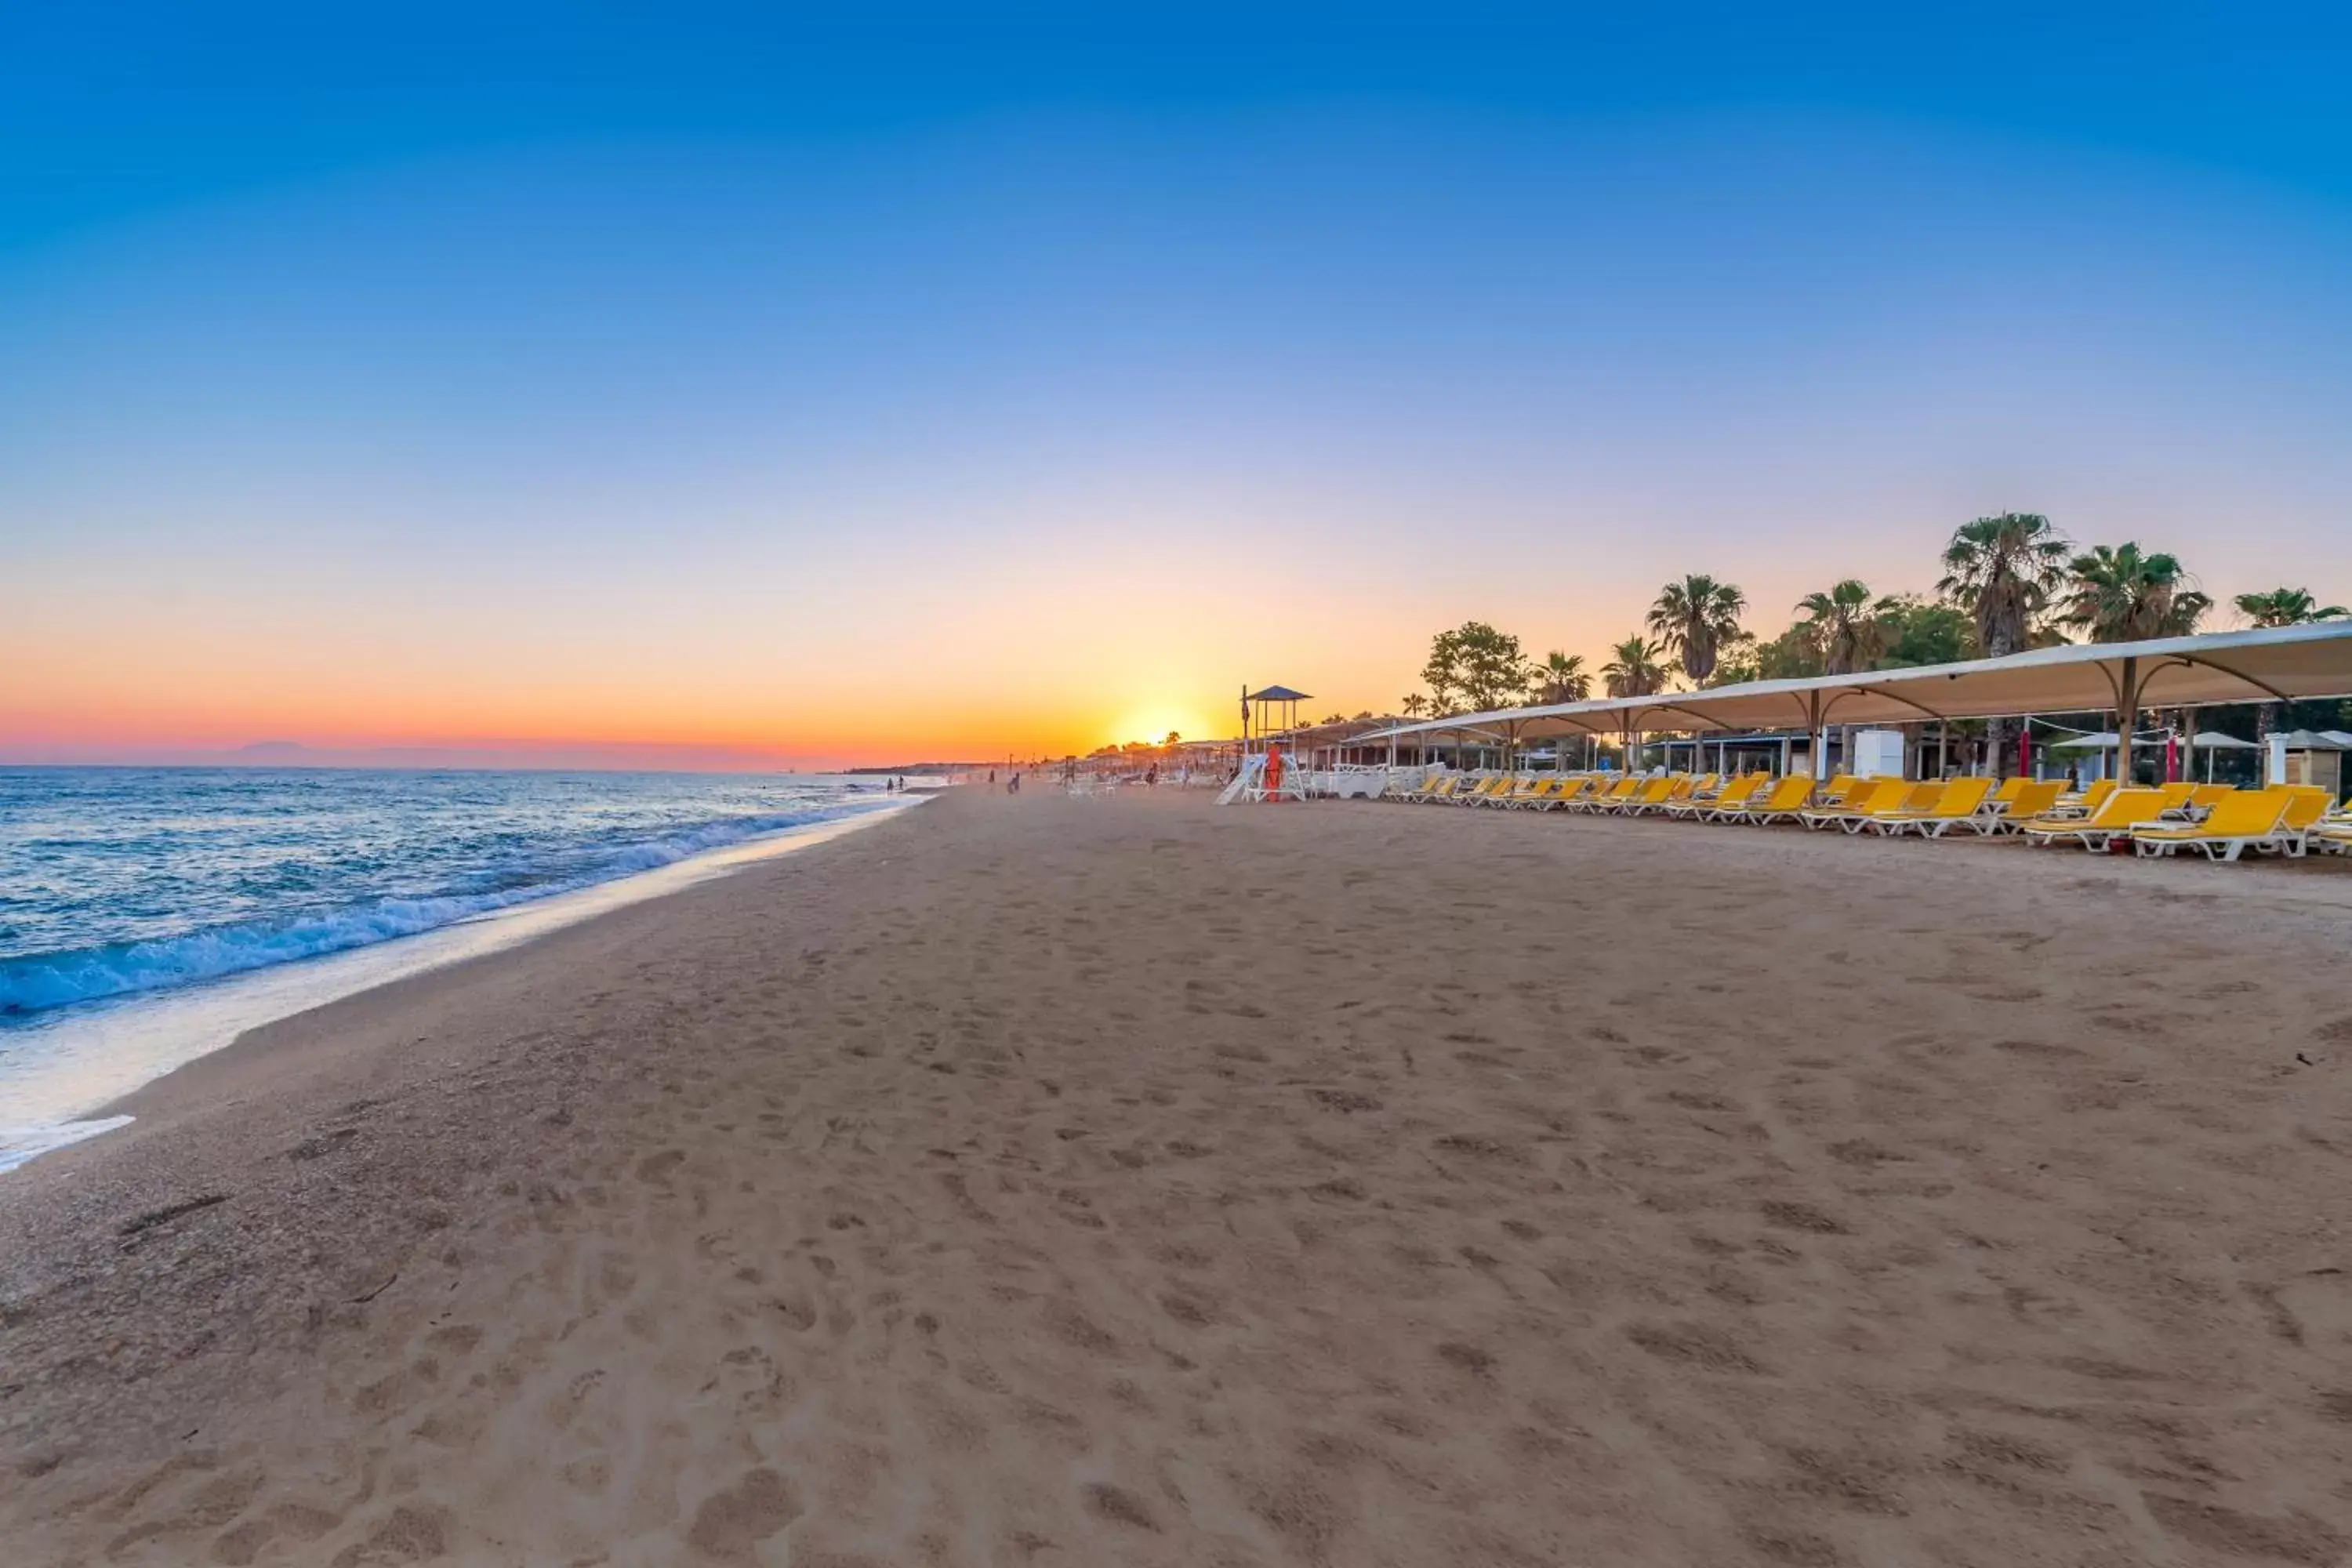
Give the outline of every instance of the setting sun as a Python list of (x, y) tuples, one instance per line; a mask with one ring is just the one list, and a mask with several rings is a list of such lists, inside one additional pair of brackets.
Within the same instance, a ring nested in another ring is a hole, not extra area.
[(1119, 746), (1133, 742), (1160, 743), (1172, 732), (1187, 740), (1213, 739), (1234, 729), (1230, 723), (1219, 729), (1194, 712), (1171, 705), (1134, 710), (1110, 727), (1102, 743)]

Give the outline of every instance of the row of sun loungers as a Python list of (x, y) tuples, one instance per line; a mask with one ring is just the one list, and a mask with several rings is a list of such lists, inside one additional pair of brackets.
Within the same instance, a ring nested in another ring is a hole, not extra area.
[(2127, 842), (2140, 857), (2168, 856), (2190, 848), (2213, 860), (2235, 861), (2247, 851), (2301, 857), (2310, 848), (2352, 855), (2352, 816), (2337, 815), (2331, 792), (2318, 787), (2281, 785), (2252, 789), (2178, 783), (2151, 787), (2100, 782), (2075, 797), (2059, 782), (1963, 778), (1943, 781), (1835, 778), (1818, 792), (1805, 775), (1633, 775), (1556, 773), (1476, 778), (1438, 773), (1397, 798), (1490, 809), (1580, 812), (1597, 815), (1649, 816), (1756, 825), (1796, 821), (1810, 830), (1941, 838), (1954, 830), (2019, 837), (2031, 845), (2071, 844), (2101, 852)]

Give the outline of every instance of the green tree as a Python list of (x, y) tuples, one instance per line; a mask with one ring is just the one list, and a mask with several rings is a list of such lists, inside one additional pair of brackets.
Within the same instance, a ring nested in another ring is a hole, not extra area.
[(1492, 710), (1524, 693), (1528, 683), (1529, 667), (1518, 638), (1475, 620), (1433, 638), (1431, 656), (1421, 675), (1441, 710), (1477, 711)]
[(1646, 616), (1647, 629), (1657, 636), (1660, 653), (1675, 658), (1693, 683), (1704, 683), (1716, 668), (1721, 647), (1741, 636), (1738, 618), (1746, 609), (1745, 596), (1736, 585), (1717, 582), (1709, 575), (1695, 574), (1664, 585)]
[(1756, 641), (1748, 657), (1753, 660), (1756, 679), (1786, 679), (1815, 677), (1824, 673), (1822, 653), (1812, 626), (1800, 620), (1773, 639)]
[(1795, 606), (1803, 618), (1799, 624), (1809, 631), (1825, 674), (1845, 674), (1872, 668), (1885, 646), (1886, 629), (1883, 619), (1901, 605), (1895, 597), (1874, 597), (1866, 584), (1856, 579), (1844, 579), (1827, 590), (1804, 596)]
[(2282, 586), (2269, 591), (2238, 595), (2233, 603), (2254, 627), (2279, 627), (2344, 617), (2352, 612), (2343, 605), (2317, 606), (2309, 589)]
[(1535, 670), (1528, 692), (1535, 704), (1545, 705), (1586, 700), (1591, 695), (1592, 675), (1585, 669), (1583, 657), (1552, 649)]
[(2191, 634), (2213, 601), (2189, 585), (2191, 580), (2177, 558), (2168, 552), (2143, 552), (2135, 542), (2116, 546), (2096, 546), (2071, 559), (2057, 619), (2083, 632), (2092, 642), (2113, 643)]
[(1669, 671), (1660, 660), (1660, 648), (1638, 634), (1611, 647), (1612, 659), (1601, 668), (1605, 691), (1610, 698), (1639, 697), (1655, 694), (1664, 689)]
[(1971, 658), (1976, 650), (1976, 634), (1970, 616), (1956, 605), (1925, 601), (1908, 595), (1900, 597), (1882, 616), (1884, 647), (1873, 663), (1873, 668), (1908, 668), (1958, 662)]
[(1702, 685), (1717, 688), (1751, 682), (1762, 678), (1759, 661), (1759, 641), (1744, 630), (1737, 638), (1728, 640), (1717, 649), (1717, 661), (1712, 675)]

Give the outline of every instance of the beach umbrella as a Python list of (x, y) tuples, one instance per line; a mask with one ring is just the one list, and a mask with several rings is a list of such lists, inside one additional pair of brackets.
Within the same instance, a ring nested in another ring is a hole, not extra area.
[(2189, 771), (2192, 777), (2194, 752), (2201, 748), (2206, 753), (2205, 782), (2212, 783), (2214, 752), (2221, 750), (2259, 750), (2257, 743), (2216, 731), (2206, 731), (2198, 732), (2189, 739), (2190, 767)]
[[(2052, 750), (2113, 750), (2117, 742), (2117, 732), (2108, 731), (2075, 736), (2052, 744)], [(2168, 732), (2156, 734), (2135, 734), (2134, 744), (2136, 748), (2152, 747), (2168, 743)]]

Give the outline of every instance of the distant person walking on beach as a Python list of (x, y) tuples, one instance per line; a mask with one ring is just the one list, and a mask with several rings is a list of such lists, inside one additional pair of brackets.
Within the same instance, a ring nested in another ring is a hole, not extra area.
[(1020, 792), (1021, 775), (1017, 772), (1011, 774), (1006, 786), (1008, 795), (1016, 795)]

